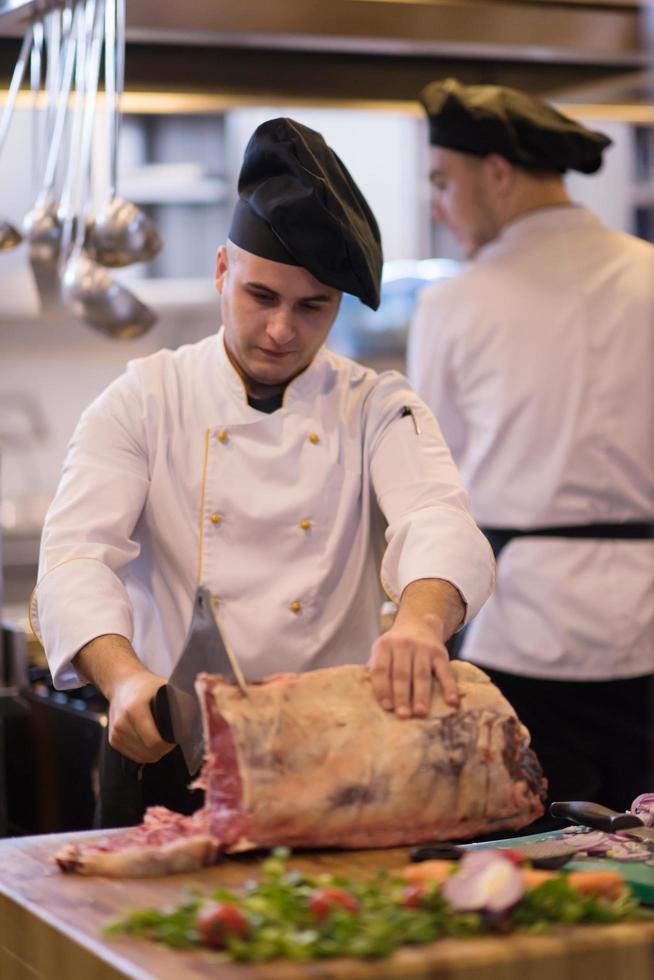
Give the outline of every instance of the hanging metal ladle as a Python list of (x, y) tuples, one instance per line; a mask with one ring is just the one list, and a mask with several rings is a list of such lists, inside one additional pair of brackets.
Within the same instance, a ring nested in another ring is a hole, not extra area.
[(161, 250), (162, 242), (154, 223), (136, 205), (117, 196), (117, 166), (120, 125), (120, 103), (124, 82), (124, 36), (125, 0), (106, 0), (105, 37), (105, 90), (108, 127), (109, 163), (109, 199), (89, 224), (86, 243), (87, 250), (100, 264), (111, 267), (119, 267), (151, 259)]
[[(33, 207), (23, 220), (23, 232), (29, 247), (29, 260), (39, 296), (42, 313), (58, 315), (61, 311), (60, 279), (58, 265), (61, 252), (62, 224), (55, 193), (55, 181), (61, 154), (62, 139), (65, 131), (76, 51), (77, 32), (82, 11), (79, 5), (74, 10), (71, 0), (67, 0), (63, 12), (55, 8), (45, 15), (47, 58), (46, 89), (47, 93), (46, 124), (47, 149), (40, 188)], [(37, 96), (40, 79), (38, 68), (32, 79), (32, 91)], [(33, 145), (36, 150), (38, 140), (34, 138)], [(35, 160), (37, 173), (40, 160)]]
[[(2, 116), (0, 120), (0, 154), (5, 143), (18, 92), (21, 85), (26, 66), (31, 50), (33, 32), (31, 25), (25, 33), (17, 62), (15, 66)], [(20, 232), (6, 219), (0, 218), (0, 250), (7, 250), (15, 247), (23, 240)]]
[[(82, 142), (80, 156), (80, 203), (78, 208), (75, 238), (70, 256), (65, 263), (62, 276), (62, 299), (83, 322), (113, 338), (126, 339), (137, 337), (147, 331), (156, 321), (155, 314), (127, 289), (110, 277), (106, 270), (91, 258), (84, 248), (89, 188), (89, 176), (95, 105), (102, 47), (104, 2), (100, 0), (96, 7), (95, 0), (86, 0), (86, 24), (92, 24), (91, 42), (87, 62), (84, 115), (82, 127)], [(67, 236), (64, 228), (64, 243)]]
[[(64, 56), (57, 101), (42, 185), (32, 209), (25, 217), (23, 223), (23, 232), (30, 245), (30, 254), (32, 258), (43, 262), (54, 263), (59, 259), (61, 236), (61, 221), (57, 213), (57, 203), (54, 193), (55, 178), (67, 113), (75, 61), (77, 28), (82, 9), (78, 6), (63, 45)], [(56, 42), (49, 31), (48, 39), (50, 43), (48, 54), (49, 60), (55, 56), (53, 47)], [(49, 102), (54, 100), (51, 92)], [(60, 16), (55, 10), (54, 16)]]
[(60, 257), (61, 264), (69, 254), (75, 233), (77, 214), (81, 208), (81, 199), (75, 204), (76, 189), (79, 193), (82, 182), (80, 176), (80, 147), (84, 125), (86, 91), (89, 66), (87, 52), (91, 39), (96, 0), (90, 0), (86, 4), (81, 0), (76, 5), (70, 30), (75, 40), (75, 97), (68, 141), (68, 159), (64, 169), (64, 175), (57, 212), (57, 220), (61, 230)]

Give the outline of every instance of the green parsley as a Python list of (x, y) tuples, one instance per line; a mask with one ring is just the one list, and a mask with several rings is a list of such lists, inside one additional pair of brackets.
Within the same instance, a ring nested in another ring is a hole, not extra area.
[[(382, 870), (366, 883), (356, 883), (344, 877), (332, 875), (308, 876), (288, 867), (289, 851), (279, 848), (262, 864), (262, 881), (248, 883), (241, 894), (220, 887), (206, 897), (195, 891), (187, 894), (181, 904), (165, 910), (145, 909), (131, 911), (107, 927), (107, 935), (125, 933), (161, 942), (175, 948), (200, 948), (203, 942), (196, 928), (198, 913), (209, 902), (226, 902), (236, 906), (247, 917), (248, 936), (226, 935), (220, 958), (255, 963), (281, 958), (303, 961), (339, 956), (368, 959), (388, 956), (401, 945), (428, 943), (445, 936), (460, 937), (514, 929), (542, 931), (557, 923), (611, 923), (638, 916), (638, 903), (630, 896), (612, 902), (581, 894), (569, 886), (563, 873), (526, 892), (518, 904), (501, 918), (452, 911), (435, 884), (426, 886), (418, 904), (406, 905), (406, 882)], [(355, 912), (335, 902), (322, 919), (315, 916), (310, 902), (318, 889), (346, 892)]]

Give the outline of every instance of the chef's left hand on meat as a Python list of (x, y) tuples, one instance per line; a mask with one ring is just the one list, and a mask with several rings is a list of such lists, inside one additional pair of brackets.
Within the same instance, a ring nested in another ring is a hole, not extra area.
[(388, 710), (394, 710), (399, 717), (424, 716), (428, 715), (432, 694), (432, 678), (436, 678), (442, 689), (446, 702), (454, 707), (458, 706), (459, 696), (445, 643), (464, 615), (464, 606), (458, 591), (448, 583), (440, 580), (420, 580), (410, 584), (404, 591), (396, 619), (392, 627), (374, 642), (369, 663), (374, 691), (382, 706)]
[(374, 690), (382, 706), (397, 713), (398, 717), (426, 716), (431, 700), (432, 676), (436, 676), (442, 687), (446, 701), (452, 705), (458, 702), (456, 683), (452, 674), (445, 645), (439, 638), (437, 620), (434, 616), (434, 624), (427, 622), (413, 626), (395, 625), (375, 642), (370, 662), (371, 674)]

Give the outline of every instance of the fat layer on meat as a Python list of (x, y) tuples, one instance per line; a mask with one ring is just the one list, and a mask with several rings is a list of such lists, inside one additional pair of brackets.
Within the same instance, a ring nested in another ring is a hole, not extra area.
[(203, 775), (208, 813), (215, 834), (225, 840), (225, 828), (232, 828), (232, 838), (245, 837), (254, 844), (350, 848), (392, 846), (437, 839), (465, 838), (497, 830), (520, 828), (543, 813), (544, 782), (538, 761), (529, 746), (529, 734), (506, 699), (481, 670), (464, 662), (452, 663), (461, 694), (460, 709), (448, 707), (435, 685), (429, 717), (401, 720), (383, 709), (375, 699), (367, 667), (348, 666), (278, 676), (250, 686), (248, 698), (221, 678), (203, 674), (198, 680), (198, 692), (203, 705), (207, 754)]

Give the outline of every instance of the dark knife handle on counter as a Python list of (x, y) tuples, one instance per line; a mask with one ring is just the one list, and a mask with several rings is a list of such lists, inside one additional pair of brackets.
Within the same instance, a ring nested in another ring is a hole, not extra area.
[(560, 819), (566, 819), (572, 822), (607, 832), (615, 832), (643, 825), (642, 820), (633, 814), (629, 813), (621, 813), (591, 802), (581, 801), (566, 801), (562, 802), (553, 802), (550, 806), (550, 816)]
[(174, 736), (168, 696), (167, 685), (162, 685), (158, 690), (150, 702), (150, 706), (154, 721), (157, 728), (162, 739), (172, 743), (176, 741)]
[(425, 843), (412, 847), (410, 851), (410, 861), (416, 863), (431, 860), (448, 860), (457, 861), (461, 859), (465, 852), (464, 848), (447, 841), (434, 841), (436, 842)]

